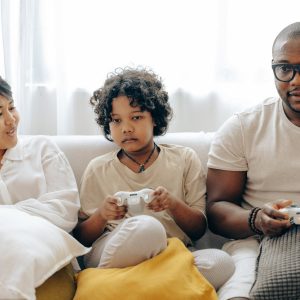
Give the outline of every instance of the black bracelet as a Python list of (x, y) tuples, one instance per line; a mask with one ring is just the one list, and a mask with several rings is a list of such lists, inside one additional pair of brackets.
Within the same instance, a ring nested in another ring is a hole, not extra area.
[(257, 213), (262, 209), (258, 207), (253, 207), (255, 208), (252, 208), (249, 214), (248, 220), (248, 224), (251, 230), (255, 233), (261, 235), (263, 235), (263, 232), (256, 227), (255, 222), (257, 215)]

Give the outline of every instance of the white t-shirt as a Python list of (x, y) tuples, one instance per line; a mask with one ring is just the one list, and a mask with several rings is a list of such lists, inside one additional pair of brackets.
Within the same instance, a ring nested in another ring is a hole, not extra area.
[(19, 209), (33, 215), (42, 217), (69, 233), (77, 224), (78, 212), (80, 205), (78, 191), (74, 175), (72, 170), (65, 156), (51, 140), (45, 137), (39, 136), (37, 137), (27, 137), (19, 138), (17, 145), (11, 149), (7, 150), (1, 162), (2, 166), (0, 170), (0, 205), (14, 205)]
[[(120, 162), (117, 156), (118, 151), (114, 151), (94, 159), (90, 163), (84, 173), (81, 185), (80, 194), (81, 204), (82, 210), (80, 216), (84, 218), (93, 214), (98, 208), (100, 203), (109, 195), (113, 195), (117, 192), (122, 191), (137, 191), (146, 188), (155, 188), (162, 186), (169, 190), (174, 196), (182, 200), (189, 206), (200, 210), (204, 213), (205, 209), (206, 178), (200, 161), (196, 153), (191, 148), (174, 145), (159, 145), (160, 151), (158, 158), (143, 173), (136, 173)], [(191, 242), (189, 238), (179, 227), (175, 222), (169, 213), (166, 210), (163, 216), (151, 212), (147, 213), (158, 219), (164, 226), (169, 237), (177, 237), (187, 244)], [(107, 230), (112, 230), (122, 221), (108, 221)]]
[(247, 181), (244, 193), (242, 206), (246, 207), (253, 206), (261, 207), (264, 203), (280, 199), (291, 199), (296, 203), (300, 204), (300, 185), (298, 182), (300, 175), (300, 128), (289, 121), (285, 114), (283, 109), (282, 100), (277, 98), (269, 98), (262, 103), (241, 113), (237, 113), (227, 121), (222, 126), (215, 136), (210, 149), (208, 163), (208, 168), (233, 171), (247, 171)]

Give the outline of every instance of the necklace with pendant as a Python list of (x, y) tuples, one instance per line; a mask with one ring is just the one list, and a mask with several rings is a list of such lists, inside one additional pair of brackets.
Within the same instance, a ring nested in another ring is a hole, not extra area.
[(148, 162), (152, 156), (157, 146), (154, 142), (154, 146), (146, 160), (142, 164), (137, 161), (132, 157), (123, 149), (122, 150), (125, 156), (126, 156), (132, 161), (138, 165), (139, 165), (140, 168), (139, 169), (138, 173), (143, 173), (141, 172), (145, 171), (145, 166)]

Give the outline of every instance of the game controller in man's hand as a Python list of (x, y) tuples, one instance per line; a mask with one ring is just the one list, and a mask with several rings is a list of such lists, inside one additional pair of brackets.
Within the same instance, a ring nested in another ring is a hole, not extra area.
[(152, 200), (151, 194), (154, 190), (147, 188), (146, 188), (139, 191), (130, 192), (126, 192), (122, 191), (118, 192), (114, 195), (117, 199), (117, 204), (118, 206), (127, 205), (128, 207), (128, 212), (132, 214), (142, 214), (146, 208), (146, 204), (150, 203)]
[(300, 225), (300, 207), (296, 205), (292, 205), (281, 209), (279, 209), (279, 211), (285, 213), (289, 215), (290, 221), (291, 223), (296, 225)]

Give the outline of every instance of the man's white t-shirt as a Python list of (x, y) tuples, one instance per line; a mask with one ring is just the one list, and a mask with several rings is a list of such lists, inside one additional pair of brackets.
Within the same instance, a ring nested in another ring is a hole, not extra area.
[(247, 171), (247, 177), (246, 187), (244, 192), (242, 206), (247, 208), (252, 207), (262, 207), (265, 203), (280, 199), (291, 199), (295, 203), (300, 204), (300, 128), (293, 124), (287, 117), (284, 112), (281, 98), (269, 98), (262, 103), (252, 108), (236, 114), (223, 124), (216, 134), (212, 143), (209, 154), (208, 164), (208, 168), (232, 171)]

